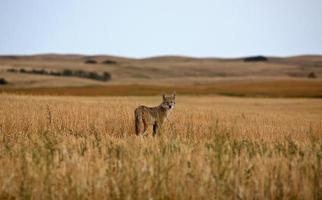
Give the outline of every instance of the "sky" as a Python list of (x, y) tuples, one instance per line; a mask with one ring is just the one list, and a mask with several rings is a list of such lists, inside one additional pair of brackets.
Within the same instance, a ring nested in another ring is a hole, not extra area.
[(238, 57), (256, 55), (287, 56), (305, 54), (322, 54), (322, 0), (316, 0), (178, 0), (49, 0), (0, 0), (0, 55), (20, 54), (58, 53), (83, 54), (106, 54), (141, 58), (160, 55), (182, 55), (198, 57)]

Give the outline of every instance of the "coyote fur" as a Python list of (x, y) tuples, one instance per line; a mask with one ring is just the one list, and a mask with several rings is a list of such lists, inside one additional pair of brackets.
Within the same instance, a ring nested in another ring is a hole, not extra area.
[(150, 107), (144, 106), (142, 105), (136, 108), (134, 113), (135, 115), (135, 129), (136, 135), (145, 134), (146, 131), (149, 125), (153, 125), (153, 136), (157, 135), (158, 130), (162, 125), (165, 120), (173, 109), (175, 105), (175, 91), (172, 95), (168, 96), (164, 94), (163, 93), (162, 102), (159, 106), (154, 107)]

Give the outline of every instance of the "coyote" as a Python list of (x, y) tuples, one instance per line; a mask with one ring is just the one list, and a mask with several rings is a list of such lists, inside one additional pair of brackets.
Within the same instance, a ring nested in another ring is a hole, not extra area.
[(135, 127), (136, 135), (139, 135), (142, 131), (142, 126), (143, 124), (143, 133), (144, 135), (148, 127), (148, 125), (153, 125), (153, 136), (157, 135), (158, 130), (162, 125), (165, 120), (173, 109), (175, 105), (175, 91), (172, 95), (168, 96), (167, 97), (164, 93), (163, 95), (162, 102), (159, 106), (154, 107), (150, 107), (144, 106), (142, 105), (135, 109)]

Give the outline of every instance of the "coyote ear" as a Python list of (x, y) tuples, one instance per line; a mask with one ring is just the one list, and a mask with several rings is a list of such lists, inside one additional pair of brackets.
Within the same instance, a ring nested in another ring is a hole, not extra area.
[(176, 96), (176, 92), (174, 90), (173, 95), (174, 100)]
[(163, 94), (163, 100), (166, 100), (166, 96), (167, 95)]

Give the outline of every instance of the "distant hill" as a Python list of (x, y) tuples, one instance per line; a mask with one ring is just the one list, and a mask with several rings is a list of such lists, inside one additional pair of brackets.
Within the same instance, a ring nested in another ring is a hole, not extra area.
[[(22, 56), (11, 55), (5, 56), (0, 56), (0, 77), (8, 81), (8, 85), (0, 87), (46, 87), (69, 86), (93, 86), (129, 84), (160, 85), (178, 85), (215, 84), (219, 82), (227, 82), (247, 80), (276, 79), (308, 79), (309, 75), (317, 81), (322, 80), (322, 56), (318, 55), (304, 55), (284, 58), (258, 56), (243, 58), (228, 59), (214, 58), (197, 58), (181, 56), (162, 56), (139, 59), (104, 55), (72, 55), (50, 54), (40, 54), (42, 55)], [(54, 71), (65, 71), (63, 70), (82, 71), (89, 73), (94, 72), (98, 74), (109, 73), (113, 78), (109, 81), (104, 82), (72, 76), (68, 77), (44, 75), (25, 73), (12, 73), (7, 69), (23, 69), (31, 71), (43, 70)], [(266, 61), (264, 62), (255, 62), (257, 61)]]

